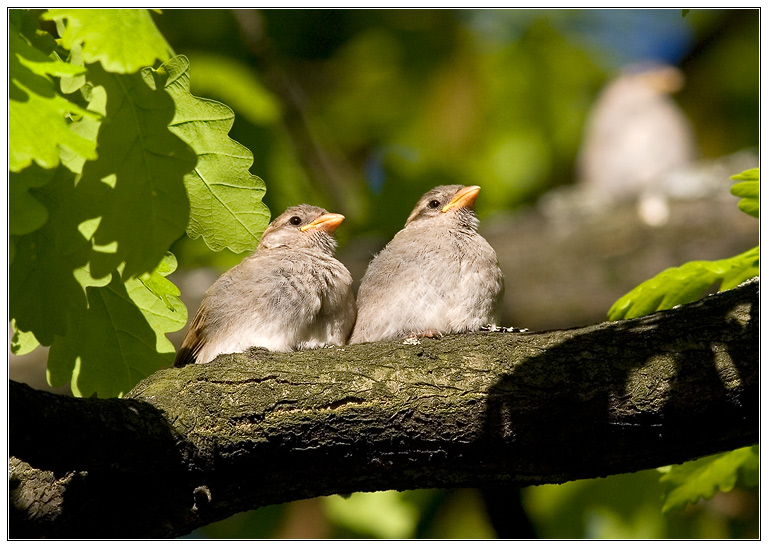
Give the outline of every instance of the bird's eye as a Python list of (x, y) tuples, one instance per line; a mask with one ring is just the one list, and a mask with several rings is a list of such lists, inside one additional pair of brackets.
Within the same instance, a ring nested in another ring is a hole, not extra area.
[(297, 216), (294, 216), (289, 219), (289, 224), (296, 226), (300, 225), (302, 221), (301, 222), (301, 218)]
[(428, 202), (428, 207), (432, 209), (435, 209), (439, 207), (440, 206), (440, 202), (437, 200), (434, 199)]

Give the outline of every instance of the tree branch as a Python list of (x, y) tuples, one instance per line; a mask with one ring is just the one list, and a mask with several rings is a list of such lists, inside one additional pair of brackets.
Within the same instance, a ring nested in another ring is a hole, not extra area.
[(543, 333), (481, 333), (422, 340), (417, 345), (387, 342), (282, 354), (253, 349), (249, 353), (221, 356), (214, 363), (160, 371), (143, 381), (125, 399), (77, 399), (39, 392), (12, 381), (10, 387), (10, 530), (12, 537), (172, 537), (235, 513), (269, 504), (336, 493), (398, 489), (555, 483), (651, 468), (756, 443), (759, 423), (759, 337), (758, 278), (737, 288), (689, 305), (632, 320)]

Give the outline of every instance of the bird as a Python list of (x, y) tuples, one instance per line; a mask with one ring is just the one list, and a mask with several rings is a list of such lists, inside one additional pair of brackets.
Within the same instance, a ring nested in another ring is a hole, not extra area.
[(437, 337), (448, 334), (475, 331), (488, 324), (496, 325), (499, 321), (504, 288), (503, 276), (494, 250), (477, 231), (479, 223), (473, 208), (480, 186), (445, 185), (436, 187), (423, 195), (409, 216), (405, 225), (370, 263), (361, 281), (357, 297), (358, 313), (349, 344), (415, 337)]
[(645, 190), (668, 186), (659, 182), (665, 175), (689, 165), (696, 157), (696, 138), (690, 122), (671, 96), (684, 87), (684, 74), (677, 67), (649, 62), (629, 65), (605, 87), (587, 117), (582, 144), (577, 157), (577, 177), (581, 185), (600, 193), (619, 199), (640, 196)]
[(191, 363), (208, 363), (220, 354), (241, 352), (251, 347), (262, 347), (271, 351), (282, 352), (345, 345), (355, 321), (356, 309), (351, 275), (345, 266), (334, 257), (336, 243), (334, 232), (344, 219), (343, 215), (329, 212), (317, 206), (303, 204), (289, 208), (268, 225), (255, 251), (240, 263), (220, 276), (206, 293), (175, 358), (174, 365), (181, 366)]

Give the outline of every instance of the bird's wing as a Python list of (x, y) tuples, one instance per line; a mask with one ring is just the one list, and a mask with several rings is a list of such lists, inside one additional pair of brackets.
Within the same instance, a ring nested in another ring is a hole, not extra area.
[(174, 366), (181, 366), (188, 364), (195, 363), (198, 355), (206, 340), (205, 336), (202, 329), (204, 325), (205, 315), (201, 307), (197, 312), (174, 360)]

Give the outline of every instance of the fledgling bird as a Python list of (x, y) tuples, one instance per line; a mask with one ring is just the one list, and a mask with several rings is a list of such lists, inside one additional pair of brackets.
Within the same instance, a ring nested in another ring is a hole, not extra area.
[(453, 185), (437, 187), (423, 195), (411, 213), (404, 227), (369, 264), (358, 291), (358, 317), (349, 343), (389, 340), (414, 336), (427, 336), (474, 331), (485, 325), (498, 323), (504, 287), (495, 251), (477, 231), (478, 221), (472, 208), (481, 187)]
[(577, 177), (582, 185), (615, 200), (642, 196), (645, 192), (668, 188), (671, 183), (659, 181), (665, 175), (689, 165), (696, 157), (696, 137), (690, 121), (671, 96), (684, 87), (684, 74), (676, 67), (651, 63), (643, 63), (626, 67), (601, 93), (587, 117), (584, 136), (577, 158)]
[(220, 277), (207, 292), (183, 341), (174, 363), (178, 366), (190, 363), (208, 363), (220, 354), (241, 352), (250, 347), (263, 347), (273, 351), (290, 351), (345, 344), (354, 324), (356, 312), (351, 276), (346, 267), (333, 256), (336, 244), (333, 234), (345, 217), (308, 204), (289, 208), (269, 224), (255, 252)]

